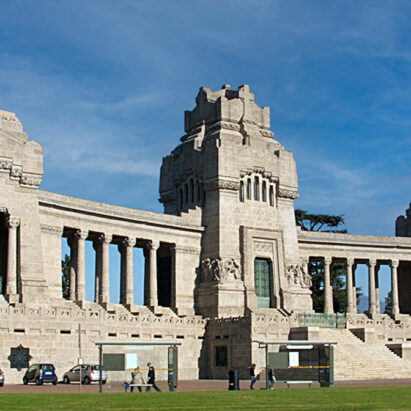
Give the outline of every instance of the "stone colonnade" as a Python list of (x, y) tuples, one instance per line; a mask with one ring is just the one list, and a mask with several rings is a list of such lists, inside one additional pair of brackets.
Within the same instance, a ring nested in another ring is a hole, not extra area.
[[(137, 238), (126, 237), (116, 238), (115, 243), (111, 234), (103, 233), (90, 235), (89, 230), (77, 229), (67, 234), (70, 251), (70, 300), (79, 301), (85, 301), (85, 240), (91, 238), (96, 255), (95, 292), (94, 301), (103, 304), (110, 303), (109, 258), (109, 246), (112, 242), (117, 244), (121, 257), (120, 280), (120, 304), (127, 305), (134, 305), (133, 268), (133, 249), (137, 242)], [(145, 305), (152, 307), (158, 306), (158, 287), (157, 252), (160, 247), (160, 240), (140, 240), (139, 244), (143, 247), (145, 260)], [(172, 263), (175, 258), (176, 244), (168, 244)], [(171, 279), (171, 286), (170, 293), (175, 292), (174, 277), (170, 271)], [(175, 297), (170, 295), (171, 307), (175, 309)], [(171, 271), (176, 267), (171, 263)]]
[[(353, 258), (345, 258), (346, 268), (346, 279), (347, 301), (347, 313), (357, 313), (357, 308), (356, 303), (357, 299), (355, 281), (355, 272), (356, 268), (359, 263), (366, 263), (368, 267), (369, 299), (369, 307), (368, 311), (373, 315), (380, 313), (380, 300), (378, 280), (379, 269), (381, 265), (390, 265), (391, 270), (392, 313), (394, 317), (399, 315), (398, 278), (397, 272), (399, 264), (399, 260), (383, 260), (379, 261), (375, 259), (370, 259), (366, 260), (362, 259), (356, 260)], [(332, 257), (322, 257), (324, 262), (324, 313), (330, 314), (334, 314), (333, 301), (333, 291), (331, 283), (331, 266), (333, 262)], [(315, 257), (317, 260), (319, 257)]]

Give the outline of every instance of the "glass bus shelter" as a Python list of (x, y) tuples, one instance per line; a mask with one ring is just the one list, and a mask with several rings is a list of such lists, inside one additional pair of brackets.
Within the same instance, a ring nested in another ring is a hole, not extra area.
[[(144, 369), (145, 363), (150, 362), (154, 365), (156, 372), (156, 380), (168, 380), (169, 391), (176, 391), (178, 383), (178, 347), (182, 343), (174, 340), (152, 341), (137, 341), (96, 341), (99, 351), (99, 367), (116, 375), (117, 379), (121, 379), (125, 380), (128, 378), (129, 370), (139, 367)], [(99, 392), (103, 392), (103, 387), (102, 374), (100, 371)]]
[(266, 388), (269, 388), (268, 373), (269, 369), (273, 369), (277, 381), (296, 382), (304, 383), (317, 382), (324, 387), (332, 386), (334, 382), (334, 346), (338, 343), (330, 341), (289, 340), (279, 341), (264, 341), (258, 340), (253, 342), (258, 343), (258, 347), (265, 350)]

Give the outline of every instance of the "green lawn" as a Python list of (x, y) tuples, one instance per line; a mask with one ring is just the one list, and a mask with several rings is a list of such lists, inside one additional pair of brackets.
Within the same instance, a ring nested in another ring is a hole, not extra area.
[(65, 409), (78, 410), (110, 410), (119, 409), (162, 410), (166, 411), (179, 410), (233, 410), (237, 411), (272, 410), (276, 409), (287, 410), (344, 410), (348, 409), (365, 410), (390, 410), (394, 409), (411, 410), (411, 387), (362, 387), (358, 388), (285, 389), (269, 391), (262, 390), (250, 391), (232, 391), (164, 393), (141, 393), (67, 394), (0, 394), (0, 410), (61, 410)]

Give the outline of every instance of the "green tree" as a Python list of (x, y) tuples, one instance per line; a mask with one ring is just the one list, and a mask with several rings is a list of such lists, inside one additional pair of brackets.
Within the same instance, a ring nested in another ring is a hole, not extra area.
[(387, 314), (391, 315), (392, 313), (392, 291), (389, 291), (386, 298), (385, 299), (385, 306), (384, 313)]
[[(296, 223), (304, 231), (317, 231), (339, 233), (347, 233), (346, 229), (342, 227), (344, 224), (344, 219), (342, 215), (312, 214), (300, 209), (295, 210)], [(332, 264), (330, 274), (333, 291), (333, 303), (335, 312), (346, 312), (347, 305), (346, 290), (345, 286), (346, 266), (344, 262), (336, 262)], [(308, 268), (309, 272), (312, 277), (312, 285), (311, 289), (312, 293), (313, 305), (315, 312), (323, 312), (324, 302), (324, 261), (321, 259), (311, 259)], [(357, 299), (361, 294), (357, 291)]]
[(61, 260), (62, 278), (62, 286), (63, 298), (68, 299), (69, 299), (70, 293), (70, 257), (66, 254), (63, 260)]

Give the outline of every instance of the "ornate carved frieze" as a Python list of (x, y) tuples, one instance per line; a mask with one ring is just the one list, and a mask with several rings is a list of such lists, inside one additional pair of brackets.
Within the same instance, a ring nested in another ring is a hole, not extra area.
[(22, 166), (16, 165), (13, 164), (10, 171), (10, 178), (18, 180), (22, 175)]
[(252, 175), (259, 174), (264, 178), (268, 180), (269, 182), (274, 183), (278, 182), (278, 177), (274, 176), (273, 175), (272, 173), (267, 171), (263, 168), (259, 167), (255, 167), (253, 168), (249, 168), (245, 170), (241, 170), (240, 172), (240, 176), (241, 178)]
[(219, 180), (210, 181), (205, 183), (205, 187), (204, 187), (206, 191), (210, 191), (219, 189), (235, 191), (238, 191), (240, 186), (240, 182), (239, 181), (224, 179), (217, 179)]
[(0, 170), (8, 171), (9, 172), (11, 170), (12, 166), (12, 158), (4, 157), (0, 157)]
[(241, 271), (239, 263), (233, 258), (223, 258), (220, 257), (216, 258), (207, 258), (201, 262), (201, 282), (217, 282), (221, 284), (233, 281), (241, 280)]
[(263, 241), (254, 241), (254, 251), (257, 252), (272, 252), (273, 248), (272, 244), (271, 242)]
[(38, 187), (40, 184), (42, 180), (42, 176), (41, 175), (25, 173), (23, 172), (21, 176), (20, 181), (23, 186), (36, 187)]
[(199, 255), (201, 251), (201, 249), (193, 247), (186, 246), (182, 246), (173, 244), (169, 246), (171, 250), (181, 254), (188, 255), (190, 254), (195, 255)]
[(22, 166), (20, 165), (13, 164), (13, 159), (6, 157), (0, 157), (0, 172), (6, 172), (10, 174), (10, 179), (18, 181), (24, 186), (29, 187), (37, 187), (41, 184), (42, 175), (23, 172)]
[(286, 267), (286, 276), (289, 286), (294, 287), (296, 286), (304, 288), (308, 288), (312, 286), (312, 280), (311, 275), (308, 273), (306, 264), (293, 264)]
[(264, 137), (272, 138), (274, 137), (274, 133), (273, 132), (268, 130), (260, 129), (260, 134)]
[(295, 191), (283, 189), (279, 189), (278, 192), (278, 197), (294, 200), (298, 198), (299, 196), (299, 194)]
[(58, 236), (61, 236), (63, 232), (63, 227), (59, 226), (54, 226), (41, 224), (41, 232), (47, 234)]
[(236, 131), (240, 131), (240, 125), (232, 122), (226, 121), (219, 121), (207, 126), (206, 133), (210, 131), (213, 131), (217, 129), (223, 129)]

